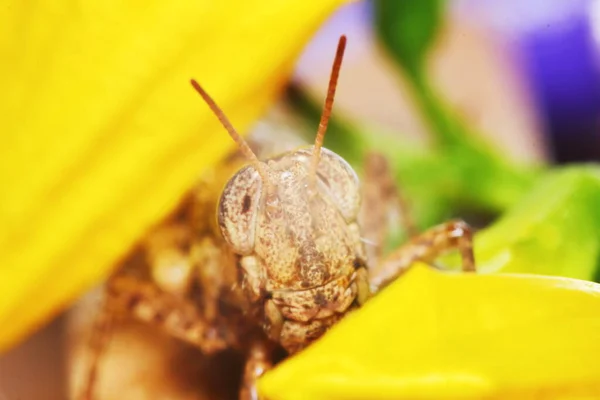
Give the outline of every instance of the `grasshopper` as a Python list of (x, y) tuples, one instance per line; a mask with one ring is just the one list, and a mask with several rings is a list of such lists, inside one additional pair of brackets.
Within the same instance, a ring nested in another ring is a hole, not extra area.
[(258, 398), (255, 383), (262, 374), (273, 366), (273, 353), (282, 348), (289, 354), (297, 353), (316, 340), (348, 313), (359, 307), (418, 260), (431, 262), (448, 250), (458, 249), (461, 253), (463, 271), (475, 271), (471, 229), (461, 220), (450, 221), (420, 234), (413, 234), (408, 242), (386, 255), (382, 254), (382, 242), (386, 236), (390, 212), (398, 209), (407, 216), (385, 158), (372, 152), (367, 157), (362, 185), (352, 167), (340, 156), (322, 147), (332, 107), (346, 40), (341, 36), (334, 61), (327, 95), (314, 145), (304, 147), (262, 160), (236, 131), (221, 109), (196, 81), (190, 82), (238, 145), (239, 151), (225, 162), (222, 167), (202, 179), (187, 200), (180, 215), (154, 229), (142, 242), (142, 261), (120, 268), (106, 283), (104, 308), (94, 330), (91, 347), (93, 358), (82, 397), (91, 400), (97, 366), (115, 317), (124, 314), (153, 325), (209, 354), (231, 348), (244, 352), (247, 357), (239, 398), (245, 400)]

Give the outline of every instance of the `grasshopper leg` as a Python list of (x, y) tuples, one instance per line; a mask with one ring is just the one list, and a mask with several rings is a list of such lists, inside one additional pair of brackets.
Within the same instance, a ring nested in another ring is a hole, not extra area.
[(98, 366), (110, 339), (114, 322), (115, 316), (110, 310), (106, 303), (105, 303), (96, 317), (94, 321), (88, 346), (90, 358), (88, 362), (89, 367), (86, 374), (84, 384), (80, 393), (77, 398), (81, 400), (92, 400), (94, 397), (94, 390), (98, 373)]
[(403, 195), (399, 190), (393, 176), (387, 160), (382, 154), (371, 152), (366, 155), (364, 167), (363, 192), (363, 201), (360, 213), (360, 221), (362, 229), (362, 238), (366, 244), (366, 254), (370, 268), (378, 265), (382, 256), (382, 244), (389, 232), (391, 226), (399, 223), (406, 234), (410, 237), (414, 236), (417, 232), (411, 217), (409, 207)]
[(164, 291), (155, 284), (127, 274), (121, 274), (113, 277), (109, 280), (105, 291), (106, 299), (105, 306), (98, 316), (90, 344), (91, 360), (80, 397), (81, 400), (92, 400), (97, 376), (98, 365), (111, 335), (112, 328), (118, 316), (129, 315), (136, 320), (157, 326), (168, 334), (201, 349), (207, 355), (237, 344), (235, 337), (228, 332), (224, 331), (205, 319), (198, 311), (193, 303), (177, 295)]
[(224, 336), (227, 332), (220, 332), (212, 322), (207, 321), (192, 302), (186, 299), (162, 290), (153, 283), (144, 281), (134, 277), (126, 276), (120, 276), (112, 281), (108, 289), (108, 294), (117, 308), (125, 310), (137, 320), (159, 327), (170, 335), (201, 349), (205, 353), (213, 353), (226, 347), (235, 338), (228, 336)]
[(219, 303), (230, 294), (232, 283), (237, 282), (237, 269), (226, 267), (237, 264), (235, 260), (224, 247), (223, 239), (214, 234), (218, 229), (214, 213), (218, 206), (212, 183), (202, 181), (194, 188), (189, 211), (188, 223), (191, 229), (191, 234), (193, 238), (189, 253), (189, 260), (194, 272), (194, 278), (201, 289), (202, 311), (207, 321), (215, 321), (219, 314)]
[(240, 391), (239, 400), (258, 400), (257, 383), (258, 379), (268, 370), (272, 368), (273, 364), (272, 359), (273, 346), (263, 339), (255, 341), (250, 346), (244, 370)]
[(219, 311), (218, 306), (224, 286), (223, 279), (224, 270), (223, 267), (223, 257), (222, 250), (213, 243), (213, 239), (207, 236), (200, 239), (192, 246), (191, 257), (195, 266), (195, 270), (199, 285), (202, 287), (202, 300), (204, 317), (209, 321), (216, 321)]
[(463, 272), (475, 272), (475, 262), (473, 252), (471, 227), (463, 221), (457, 219), (434, 227), (415, 237), (388, 255), (383, 261), (370, 271), (370, 280), (372, 292), (376, 292), (409, 268), (416, 261), (431, 262), (443, 254), (451, 250), (458, 249), (461, 255)]

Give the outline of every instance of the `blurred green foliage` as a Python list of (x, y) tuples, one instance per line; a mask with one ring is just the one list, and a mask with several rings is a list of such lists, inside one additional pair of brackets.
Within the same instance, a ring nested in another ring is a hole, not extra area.
[[(375, 8), (375, 28), (381, 43), (388, 52), (407, 80), (416, 103), (429, 125), (436, 149), (441, 157), (447, 158), (447, 165), (455, 176), (456, 199), (469, 207), (482, 207), (496, 213), (500, 212), (509, 207), (530, 187), (537, 172), (537, 167), (517, 165), (504, 157), (479, 135), (471, 130), (435, 91), (426, 72), (427, 55), (436, 38), (444, 10), (444, 2), (439, 0), (412, 1), (408, 0), (378, 0), (374, 2)], [(468, 183), (464, 180), (468, 176)]]
[(549, 172), (516, 206), (512, 208), (494, 223), (477, 234), (475, 242), (476, 256), (480, 269), (485, 272), (523, 272), (556, 275), (591, 280), (596, 278), (600, 256), (600, 164), (564, 167)]
[(426, 55), (434, 41), (443, 15), (444, 7), (444, 0), (379, 0), (374, 2), (375, 8), (375, 26), (378, 34), (382, 41), (412, 79), (417, 79), (424, 67)]
[[(417, 104), (429, 123), (440, 154), (438, 162), (444, 163), (451, 177), (447, 182), (455, 185), (456, 195), (450, 202), (451, 206), (482, 207), (499, 213), (508, 210), (498, 221), (476, 235), (476, 255), (480, 269), (484, 271), (523, 272), (558, 275), (586, 279), (596, 278), (600, 255), (600, 166), (578, 166), (549, 172), (540, 177), (542, 168), (516, 165), (486, 143), (475, 133), (449, 108), (432, 87), (425, 68), (428, 51), (434, 43), (442, 18), (444, 7), (443, 1), (437, 0), (412, 1), (408, 0), (375, 0), (375, 29), (381, 42), (409, 82)], [(539, 181), (529, 193), (528, 190), (539, 176)]]
[[(426, 146), (369, 128), (356, 125), (337, 113), (330, 120), (325, 146), (343, 156), (360, 171), (367, 151), (377, 151), (386, 155), (392, 166), (397, 182), (409, 201), (417, 227), (422, 230), (453, 217), (467, 218), (471, 215), (486, 215), (499, 220), (476, 234), (476, 258), (481, 271), (524, 272), (556, 275), (587, 279), (600, 278), (600, 166), (594, 165), (554, 169), (541, 165), (520, 165), (505, 157), (457, 116), (433, 88), (426, 73), (427, 55), (436, 38), (444, 11), (444, 2), (440, 0), (375, 0), (375, 29), (382, 44), (398, 67), (398, 71), (408, 82), (415, 101), (430, 127), (434, 145)], [(287, 98), (309, 125), (306, 138), (311, 140), (322, 109), (297, 86), (290, 86)], [(394, 246), (406, 239), (405, 232), (394, 231), (387, 246)], [(444, 260), (457, 267), (459, 259), (454, 255)]]

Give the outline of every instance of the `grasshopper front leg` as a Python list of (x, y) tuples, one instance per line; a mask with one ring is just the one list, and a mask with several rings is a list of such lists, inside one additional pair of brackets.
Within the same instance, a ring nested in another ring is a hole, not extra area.
[(273, 343), (269, 342), (264, 338), (258, 338), (250, 344), (245, 365), (239, 396), (239, 400), (258, 400), (257, 381), (262, 375), (273, 367)]
[(83, 400), (92, 400), (97, 376), (98, 366), (102, 356), (105, 352), (115, 323), (118, 318), (127, 315), (131, 316), (136, 320), (156, 326), (172, 336), (199, 348), (206, 354), (212, 354), (236, 343), (236, 339), (232, 336), (228, 335), (223, 336), (223, 332), (206, 319), (199, 313), (194, 304), (183, 298), (164, 291), (154, 284), (131, 276), (122, 275), (113, 277), (107, 284), (105, 306), (97, 318), (89, 347), (91, 355), (86, 380), (79, 398)]
[(417, 261), (432, 262), (437, 258), (451, 250), (459, 249), (462, 259), (462, 269), (466, 272), (475, 272), (475, 264), (472, 243), (472, 235), (470, 227), (463, 220), (448, 221), (414, 237), (406, 244), (394, 251), (370, 271), (370, 283), (372, 292), (376, 292), (388, 284)]
[[(364, 238), (367, 243), (367, 253), (369, 261), (369, 279), (372, 293), (375, 293), (395, 279), (417, 261), (431, 262), (448, 251), (458, 249), (461, 255), (463, 271), (470, 272), (475, 271), (471, 229), (466, 222), (459, 220), (449, 221), (428, 230), (420, 234), (415, 234), (415, 230), (411, 220), (407, 204), (401, 197), (394, 181), (387, 160), (381, 155), (372, 153), (367, 156), (365, 172), (365, 183), (361, 216), (364, 232)], [(411, 237), (410, 241), (383, 258), (381, 245), (384, 241), (389, 227), (388, 220), (393, 213), (399, 213), (402, 217), (402, 221), (405, 230)]]
[(215, 318), (207, 318), (198, 304), (187, 297), (191, 282), (195, 278), (193, 265), (189, 255), (191, 244), (189, 229), (180, 224), (169, 222), (147, 236), (140, 249), (105, 283), (103, 307), (96, 318), (88, 346), (90, 357), (86, 379), (79, 395), (80, 400), (89, 400), (93, 399), (99, 364), (108, 344), (117, 321), (126, 317), (158, 327), (169, 335), (184, 341), (200, 349), (207, 354), (213, 353), (235, 344), (237, 339), (229, 332), (220, 328)]

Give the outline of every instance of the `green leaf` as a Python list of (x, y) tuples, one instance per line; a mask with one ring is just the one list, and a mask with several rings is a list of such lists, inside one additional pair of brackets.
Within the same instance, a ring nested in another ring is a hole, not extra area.
[(556, 169), (543, 178), (528, 195), (498, 221), (476, 235), (475, 242), (476, 258), (482, 272), (521, 272), (560, 276), (591, 280), (598, 278), (598, 262), (600, 258), (600, 163)]
[(422, 69), (427, 51), (435, 39), (444, 7), (444, 0), (378, 0), (374, 2), (376, 27), (378, 35), (386, 47), (409, 74), (418, 74)]

